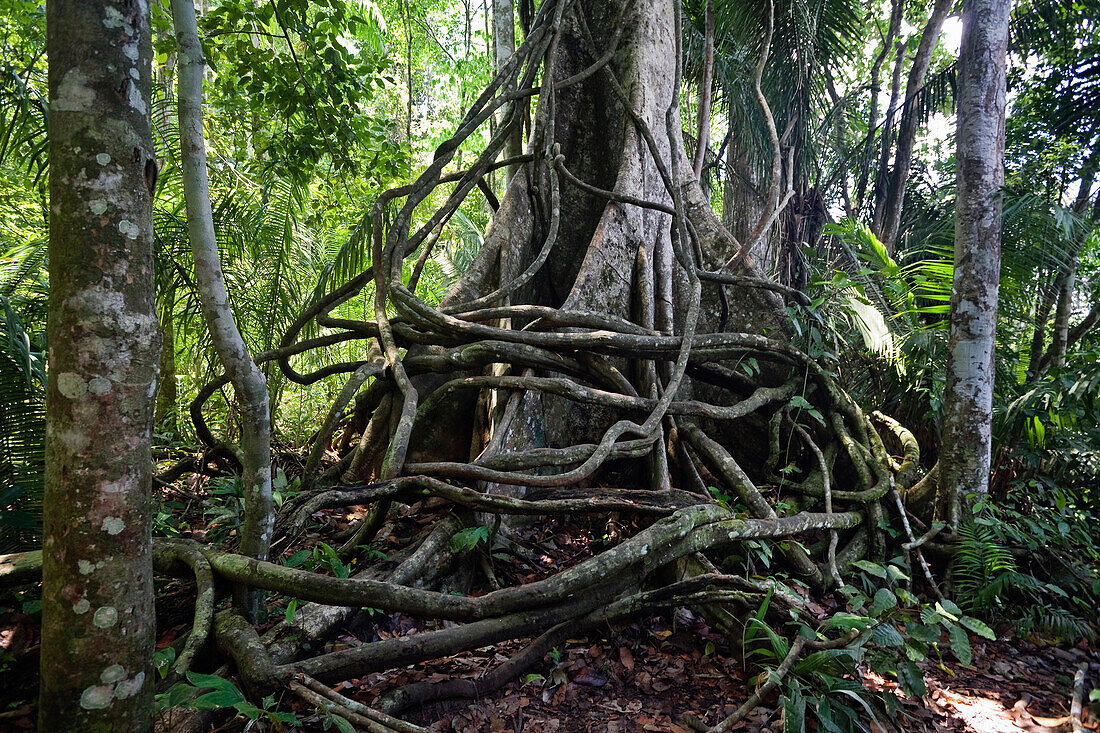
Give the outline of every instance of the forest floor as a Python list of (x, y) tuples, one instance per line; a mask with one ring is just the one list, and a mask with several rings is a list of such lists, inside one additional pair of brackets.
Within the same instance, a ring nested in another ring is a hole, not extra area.
[[(740, 658), (731, 654), (726, 641), (708, 630), (703, 620), (684, 610), (643, 619), (596, 636), (571, 639), (528, 676), (480, 700), (435, 703), (404, 714), (404, 718), (441, 732), (611, 733), (688, 732), (682, 716), (687, 712), (712, 722), (732, 712), (749, 692)], [(1073, 673), (1082, 660), (1090, 663), (1089, 681), (1100, 679), (1100, 650), (1083, 642), (1077, 645), (1038, 645), (1023, 639), (1000, 638), (995, 643), (975, 639), (972, 665), (924, 665), (929, 693), (923, 700), (906, 699), (897, 693), (903, 712), (900, 722), (904, 731), (968, 733), (1047, 733), (1072, 730), (1059, 720), (1069, 712)], [(408, 682), (457, 676), (474, 677), (520, 647), (520, 642), (511, 642), (397, 671), (347, 681), (338, 691), (369, 704), (385, 689)], [(26, 703), (36, 692), (34, 674), (13, 676), (20, 664), (0, 666), (0, 731), (34, 731), (34, 708)], [(0, 643), (7, 653), (23, 657), (21, 646), (36, 644), (37, 630), (28, 616), (5, 609), (0, 617)], [(746, 732), (782, 730), (774, 699), (733, 729)], [(411, 620), (399, 615), (374, 628), (378, 638), (416, 630)], [(306, 732), (323, 730), (311, 712), (296, 702)], [(224, 721), (215, 730), (229, 733), (246, 729), (244, 720)], [(865, 677), (867, 685), (896, 693), (893, 682)], [(356, 635), (337, 638), (332, 644), (363, 643)], [(1095, 719), (1085, 723), (1092, 730), (1100, 729)]]
[[(682, 719), (685, 712), (715, 723), (734, 711), (749, 693), (740, 659), (705, 654), (706, 638), (688, 622), (675, 629), (675, 618), (665, 617), (631, 625), (605, 637), (573, 639), (556, 664), (547, 657), (539, 679), (515, 683), (482, 700), (434, 704), (406, 717), (438, 731), (465, 733), (496, 731), (539, 733), (591, 733), (690, 732)], [(903, 730), (916, 732), (1003, 733), (1070, 731), (1070, 725), (1059, 720), (1069, 713), (1073, 674), (1080, 661), (1090, 661), (1090, 680), (1100, 675), (1100, 653), (1095, 648), (1037, 645), (1021, 639), (976, 643), (973, 664), (940, 668), (924, 664), (929, 693), (923, 700), (908, 700), (896, 692), (896, 684), (877, 678), (864, 678), (867, 685), (896, 694), (904, 712), (899, 722)], [(405, 671), (386, 684), (443, 673), (475, 675), (494, 662), (501, 649), (489, 649), (440, 662), (436, 668)], [(749, 732), (783, 730), (774, 699), (748, 716), (735, 730)], [(375, 680), (361, 680), (362, 689), (360, 696), (369, 700)], [(1100, 728), (1093, 720), (1090, 729)]]
[[(705, 619), (686, 608), (644, 616), (567, 642), (547, 655), (526, 677), (478, 700), (438, 702), (403, 713), (402, 717), (441, 732), (616, 733), (688, 731), (685, 713), (713, 723), (733, 712), (751, 692), (752, 684), (736, 641), (710, 628)], [(1088, 690), (1100, 683), (1100, 649), (1083, 640), (1076, 645), (1040, 643), (1015, 637), (1003, 626), (995, 643), (972, 637), (973, 661), (965, 667), (949, 656), (942, 664), (924, 663), (929, 692), (922, 700), (906, 699), (892, 682), (866, 672), (864, 684), (896, 697), (902, 712), (899, 724), (903, 730), (921, 732), (1009, 733), (1071, 730), (1059, 720), (1068, 714), (1075, 670), (1083, 662), (1089, 662)], [(491, 562), (499, 579), (506, 584), (526, 583), (584, 560), (617, 535), (628, 536), (638, 529), (632, 520), (555, 519), (526, 526), (514, 534), (529, 548), (524, 560), (495, 554)], [(0, 603), (0, 731), (33, 731), (38, 628), (32, 607), (12, 608), (10, 597)], [(406, 668), (344, 681), (336, 690), (369, 705), (387, 690), (417, 681), (479, 676), (523, 647), (518, 640)], [(434, 625), (402, 614), (380, 614), (364, 615), (327, 644), (325, 651), (423, 631)], [(164, 648), (187, 633), (193, 602), (193, 583), (172, 581), (160, 587), (158, 595), (158, 647)], [(385, 525), (372, 547), (391, 553), (408, 543), (439, 515), (432, 508), (413, 507)], [(781, 731), (782, 722), (774, 696), (733, 729), (747, 731)], [(346, 526), (347, 517), (328, 516), (316, 532), (299, 540), (293, 550), (311, 548)], [(280, 703), (280, 710), (294, 709), (308, 731), (323, 729), (314, 711), (290, 696)], [(823, 619), (838, 609), (833, 595), (808, 601), (809, 611)], [(265, 730), (225, 718), (214, 731)], [(270, 598), (271, 624), (283, 616), (282, 599)], [(188, 533), (203, 540), (202, 531)], [(1094, 718), (1089, 729), (1100, 729)]]

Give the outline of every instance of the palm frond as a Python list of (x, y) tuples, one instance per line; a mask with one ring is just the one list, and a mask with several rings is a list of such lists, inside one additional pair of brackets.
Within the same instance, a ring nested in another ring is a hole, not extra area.
[(11, 552), (29, 549), (37, 543), (41, 532), (41, 509), (44, 474), (45, 411), (44, 394), (41, 384), (28, 379), (24, 369), (0, 343), (0, 552)]

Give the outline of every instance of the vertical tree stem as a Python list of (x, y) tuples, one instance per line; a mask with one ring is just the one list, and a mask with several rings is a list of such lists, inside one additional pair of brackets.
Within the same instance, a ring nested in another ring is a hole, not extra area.
[(151, 726), (153, 689), (152, 658), (155, 629), (151, 547), (151, 429), (161, 335), (154, 299), (152, 202), (157, 170), (150, 123), (152, 54), (148, 4), (143, 2), (52, 0), (47, 4), (49, 75), (50, 234), (49, 358), (44, 509), (42, 624), (39, 731), (147, 731)]
[[(202, 88), (204, 64), (193, 0), (173, 0), (173, 16), (179, 52), (179, 79), (178, 102), (182, 171), (189, 239), (193, 252), (201, 308), (219, 358), (229, 377), (240, 405), (244, 508), (240, 545), (241, 553), (263, 560), (267, 558), (273, 524), (270, 459), (270, 419), (267, 384), (252, 358), (234, 319), (222, 271), (213, 222), (207, 170), (202, 111)], [(248, 614), (254, 613), (259, 601), (258, 595), (239, 589), (236, 600)]]
[(1005, 64), (1011, 0), (969, 0), (964, 9), (958, 81), (957, 176), (954, 285), (951, 302), (948, 371), (944, 398), (940, 480), (948, 502), (947, 517), (951, 529), (958, 530), (962, 496), (987, 494), (990, 468), (995, 332), (999, 285), (1004, 142), (1005, 138)]

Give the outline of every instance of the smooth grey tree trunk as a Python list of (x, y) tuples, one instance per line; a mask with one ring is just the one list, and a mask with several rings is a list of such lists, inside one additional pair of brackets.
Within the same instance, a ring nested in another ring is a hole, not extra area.
[[(241, 450), (243, 490), (245, 508), (241, 529), (240, 552), (262, 560), (267, 558), (273, 524), (270, 458), (270, 414), (266, 380), (253, 361), (234, 319), (222, 272), (212, 217), (202, 119), (202, 86), (204, 65), (193, 0), (173, 0), (173, 16), (179, 51), (179, 76), (178, 99), (183, 179), (189, 239), (193, 252), (201, 309), (220, 361), (234, 388), (241, 415)], [(244, 605), (246, 611), (253, 612), (258, 597), (238, 593), (238, 603)]]
[(872, 230), (877, 236), (881, 233), (890, 176), (889, 162), (895, 136), (894, 129), (900, 96), (901, 78), (906, 56), (906, 43), (904, 39), (897, 41), (895, 60), (892, 73), (890, 93), (887, 111), (882, 127), (878, 164), (872, 194)]
[[(870, 166), (870, 160), (875, 132), (879, 125), (879, 101), (881, 68), (895, 42), (903, 15), (903, 0), (892, 0), (890, 20), (887, 32), (883, 40), (882, 50), (875, 58), (870, 71), (870, 93), (867, 133), (864, 149), (859, 165), (859, 173), (855, 187), (855, 209), (860, 210), (866, 198), (866, 189)], [(884, 125), (883, 134), (887, 131)]]
[(707, 0), (705, 8), (705, 38), (704, 61), (699, 90), (699, 98), (696, 141), (697, 145), (693, 163), (693, 171), (696, 179), (700, 179), (710, 141), (710, 126), (714, 64), (715, 20), (714, 0)]
[(952, 294), (948, 368), (944, 400), (940, 476), (941, 490), (946, 492), (948, 522), (956, 529), (960, 523), (961, 499), (971, 494), (981, 496), (987, 493), (990, 465), (995, 331), (999, 283), (1003, 169), (1005, 134), (1005, 63), (1011, 0), (968, 0), (964, 10), (958, 79), (957, 178), (954, 285)]
[[(1036, 371), (1036, 375), (1042, 375), (1050, 367), (1064, 367), (1066, 363), (1065, 357), (1070, 346), (1069, 338), (1076, 286), (1077, 270), (1080, 263), (1080, 252), (1091, 231), (1091, 226), (1082, 231), (1071, 245), (1071, 249), (1066, 267), (1059, 272), (1056, 285), (1057, 299), (1052, 340)], [(1100, 145), (1097, 145), (1086, 160), (1080, 172), (1080, 188), (1072, 208), (1075, 213), (1083, 216), (1089, 207), (1092, 187), (1100, 160)], [(1100, 193), (1095, 201), (1090, 223), (1095, 222), (1100, 211)]]
[(924, 30), (908, 78), (893, 167), (887, 192), (882, 221), (882, 229), (877, 234), (890, 253), (894, 252), (904, 202), (905, 188), (909, 173), (919, 120), (916, 113), (915, 97), (923, 87), (932, 56), (939, 39), (943, 24), (954, 5), (954, 0), (937, 0)]
[(161, 332), (154, 303), (152, 196), (157, 171), (150, 127), (152, 52), (148, 4), (126, 0), (90, 3), (73, 0), (51, 0), (47, 7), (49, 74), (50, 214), (49, 374), (47, 417), (42, 628), (39, 731), (144, 731), (151, 726), (153, 689), (152, 658), (155, 630), (150, 528), (151, 432)]
[(177, 419), (178, 405), (178, 392), (175, 347), (174, 314), (173, 309), (176, 291), (176, 286), (174, 281), (163, 295), (164, 302), (161, 309), (162, 347), (160, 357), (160, 378), (156, 398), (154, 414), (154, 423), (157, 428), (175, 436), (178, 431)]
[[(494, 70), (499, 73), (515, 51), (515, 26), (512, 0), (492, 0), (493, 42)], [(521, 129), (517, 129), (515, 133), (509, 137), (504, 152), (505, 158), (515, 157), (523, 153), (523, 138)], [(507, 191), (507, 186), (518, 169), (518, 165), (511, 165), (506, 168), (505, 181), (503, 190)], [(509, 110), (505, 108), (501, 115), (502, 120), (508, 116)]]
[[(740, 242), (747, 242), (754, 222), (759, 220), (764, 210), (764, 200), (760, 191), (761, 177), (744, 150), (743, 143), (738, 139), (734, 122), (731, 115), (726, 156), (726, 177), (723, 183), (722, 214), (722, 223)], [(771, 243), (769, 237), (765, 237), (750, 254), (763, 270), (770, 273), (774, 268), (774, 259), (767, 256)]]

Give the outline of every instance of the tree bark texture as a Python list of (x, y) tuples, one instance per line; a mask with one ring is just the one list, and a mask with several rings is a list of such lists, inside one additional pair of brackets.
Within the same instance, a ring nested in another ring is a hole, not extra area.
[(143, 0), (88, 3), (71, 0), (51, 0), (47, 8), (49, 71), (50, 217), (49, 381), (47, 415), (43, 608), (39, 729), (45, 731), (143, 731), (151, 726), (153, 685), (151, 660), (155, 633), (150, 528), (151, 432), (161, 332), (154, 303), (152, 199), (156, 170), (150, 123), (152, 50), (148, 3)]
[(697, 145), (693, 165), (695, 179), (700, 179), (710, 141), (711, 107), (713, 88), (715, 28), (714, 0), (708, 0), (705, 7), (704, 56), (702, 73), (699, 89), (699, 100), (696, 137)]
[[(515, 50), (515, 26), (513, 8), (513, 0), (492, 0), (493, 42), (494, 68), (497, 73), (501, 71)], [(522, 154), (523, 148), (522, 129), (517, 129), (508, 139), (504, 152), (504, 158), (511, 158)], [(519, 168), (517, 164), (506, 167), (504, 191)], [(507, 116), (508, 111), (504, 110), (501, 115), (502, 119)]]
[(882, 130), (879, 142), (879, 157), (872, 194), (872, 231), (878, 236), (882, 231), (885, 212), (887, 193), (890, 177), (890, 155), (895, 137), (896, 118), (901, 90), (901, 79), (906, 56), (906, 41), (903, 39), (896, 42), (895, 59), (892, 71), (890, 92), (886, 115), (882, 125)]
[(1011, 0), (969, 0), (964, 10), (958, 81), (957, 178), (954, 285), (952, 295), (948, 371), (944, 401), (942, 444), (940, 459), (940, 485), (947, 493), (949, 523), (956, 528), (960, 520), (960, 498), (970, 494), (984, 495), (988, 491), (994, 375), (993, 358), (1000, 269), (1001, 197), (1005, 136), (1005, 63)]
[[(571, 186), (562, 186), (561, 217), (556, 253), (523, 294), (521, 300), (576, 311), (598, 312), (632, 320), (639, 288), (653, 294), (641, 319), (665, 334), (681, 333), (687, 302), (687, 277), (673, 253), (671, 217), (663, 211), (611, 202)], [(617, 53), (610, 66), (618, 78), (632, 82), (624, 87), (632, 107), (651, 132), (658, 153), (665, 161), (676, 155), (687, 216), (698, 218), (705, 264), (715, 270), (734, 252), (729, 240), (718, 235), (719, 224), (705, 200), (680, 141), (670, 142), (665, 119), (675, 90), (676, 57), (668, 51), (676, 45), (673, 2), (630, 3), (610, 2), (586, 6), (587, 25), (597, 46), (595, 57), (618, 42)], [(599, 74), (559, 93), (553, 137), (571, 174), (584, 182), (619, 194), (673, 205), (657, 163), (609, 79)], [(607, 410), (580, 406), (554, 395), (529, 392), (515, 398), (520, 402), (508, 421), (495, 427), (500, 453), (544, 447), (562, 447), (597, 438), (615, 419)], [(487, 237), (502, 242), (500, 283), (522, 268), (508, 265), (509, 257), (528, 263), (533, 255), (527, 241), (533, 215), (526, 190), (512, 187)], [(773, 300), (747, 287), (732, 295), (730, 328), (758, 333), (782, 330)], [(567, 79), (593, 62), (581, 27), (568, 15), (559, 55), (551, 72), (555, 79)], [(717, 330), (719, 305), (713, 289), (707, 289), (702, 308), (703, 323)], [(646, 265), (636, 268), (639, 250)], [(611, 31), (621, 26), (621, 41)], [(476, 288), (484, 293), (486, 282)]]
[[(893, 46), (900, 28), (904, 4), (902, 0), (892, 0), (890, 20), (881, 51), (875, 58), (870, 71), (870, 95), (867, 132), (863, 152), (859, 165), (859, 172), (854, 190), (855, 196), (855, 209), (860, 210), (866, 198), (866, 189), (875, 132), (879, 126), (879, 102), (881, 69)], [(882, 133), (885, 134), (885, 125)]]
[(954, 0), (937, 0), (924, 30), (908, 77), (893, 166), (887, 191), (881, 231), (876, 232), (890, 254), (894, 251), (901, 218), (905, 192), (919, 121), (916, 112), (915, 98), (923, 87), (927, 72), (945, 20), (954, 5)]
[(267, 557), (273, 523), (270, 457), (270, 418), (267, 383), (251, 356), (234, 319), (222, 271), (212, 217), (202, 118), (202, 86), (204, 65), (193, 0), (174, 0), (173, 15), (179, 51), (179, 76), (178, 97), (182, 168), (189, 237), (195, 260), (195, 273), (202, 311), (216, 351), (236, 394), (241, 416), (241, 442), (244, 504), (240, 548), (242, 553), (261, 560)]
[(172, 435), (178, 432), (177, 418), (178, 410), (178, 391), (175, 348), (174, 307), (176, 289), (174, 281), (168, 288), (163, 297), (164, 302), (161, 309), (162, 347), (160, 357), (160, 377), (154, 411), (154, 425)]
[[(279, 679), (301, 668), (324, 682), (424, 661), (512, 637), (543, 635), (475, 684), (475, 693), (512, 677), (543, 654), (563, 630), (606, 622), (660, 601), (747, 605), (761, 588), (746, 579), (722, 576), (695, 555), (747, 539), (779, 539), (814, 530), (844, 534), (843, 549), (828, 552), (840, 570), (867, 551), (883, 554), (881, 501), (893, 485), (887, 450), (867, 418), (791, 335), (781, 299), (806, 296), (761, 277), (748, 250), (722, 227), (698, 184), (681, 142), (679, 17), (675, 0), (591, 2), (541, 2), (523, 42), (415, 182), (382, 193), (371, 214), (372, 265), (301, 313), (276, 350), (255, 356), (258, 363), (277, 359), (285, 375), (303, 384), (337, 372), (351, 375), (330, 415), (340, 415), (368, 376), (373, 384), (355, 398), (346, 454), (332, 471), (372, 485), (335, 487), (301, 494), (284, 506), (277, 531), (292, 537), (320, 509), (370, 505), (349, 547), (370, 541), (392, 503), (446, 502), (458, 508), (452, 528), (439, 524), (423, 542), (449, 547), (460, 520), (616, 511), (661, 517), (628, 539), (574, 566), (534, 582), (502, 588), (491, 568), (481, 568), (492, 591), (480, 596), (448, 590), (469, 588), (478, 565), (455, 553), (456, 585), (434, 589), (428, 572), (398, 570), (390, 577), (333, 578), (236, 555), (205, 553), (213, 576), (335, 607), (372, 607), (463, 623), (433, 632), (276, 666)], [(519, 117), (507, 116), (466, 171), (444, 172), (473, 133), (505, 106), (539, 95), (525, 164), (511, 182), (473, 264), (437, 308), (418, 299), (403, 262), (424, 255), (438, 229), (492, 169)], [(288, 356), (350, 340), (366, 341), (366, 361), (342, 362), (303, 376), (290, 369)], [(236, 621), (213, 628), (221, 648), (246, 664), (256, 646), (248, 629)], [(335, 318), (332, 309), (356, 296), (374, 282), (373, 320)], [(765, 484), (804, 495), (798, 515), (780, 517), (757, 487)], [(827, 578), (803, 549), (791, 545), (782, 558), (804, 581), (818, 585)], [(663, 583), (664, 568), (689, 557), (704, 574), (638, 594), (639, 583)], [(747, 520), (712, 502), (707, 486), (720, 486), (750, 503), (756, 516)], [(300, 630), (319, 640), (342, 611), (311, 614)], [(820, 407), (822, 425), (799, 426), (798, 392)], [(797, 461), (806, 478), (798, 482), (776, 474), (779, 461)], [(332, 333), (298, 342), (303, 327), (313, 319)], [(422, 701), (444, 689), (407, 687), (405, 700)], [(442, 206), (429, 202), (433, 190), (456, 183)], [(766, 230), (778, 211), (765, 208), (752, 230)], [(761, 360), (752, 377), (736, 368), (748, 358)], [(389, 202), (402, 200), (399, 212), (384, 218)], [(432, 209), (418, 225), (414, 215), (421, 204)], [(227, 380), (224, 376), (201, 391), (208, 396)], [(200, 426), (202, 396), (191, 408)]]

